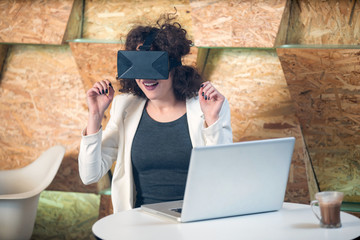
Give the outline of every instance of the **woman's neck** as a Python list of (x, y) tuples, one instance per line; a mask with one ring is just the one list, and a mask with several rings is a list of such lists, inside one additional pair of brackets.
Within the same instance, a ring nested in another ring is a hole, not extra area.
[(186, 102), (184, 101), (180, 101), (175, 99), (174, 101), (166, 101), (166, 102), (154, 100), (148, 100), (146, 107), (147, 112), (151, 118), (157, 121), (162, 122), (170, 122), (175, 120), (179, 118), (185, 114), (186, 112)]

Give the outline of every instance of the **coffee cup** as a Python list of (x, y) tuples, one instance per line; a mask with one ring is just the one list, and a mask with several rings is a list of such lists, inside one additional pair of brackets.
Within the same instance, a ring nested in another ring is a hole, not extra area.
[[(325, 191), (323, 192), (319, 192), (315, 194), (315, 196), (316, 200), (311, 201), (310, 205), (313, 212), (320, 222), (320, 226), (324, 228), (341, 228), (340, 209), (344, 195), (342, 192), (330, 191)], [(314, 206), (317, 205), (320, 207), (320, 215), (315, 211)]]

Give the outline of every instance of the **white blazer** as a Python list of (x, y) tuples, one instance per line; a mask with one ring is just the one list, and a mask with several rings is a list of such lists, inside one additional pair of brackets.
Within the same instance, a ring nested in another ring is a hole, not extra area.
[[(107, 173), (112, 166), (114, 161), (116, 161), (112, 182), (112, 200), (114, 213), (133, 208), (135, 196), (133, 177), (132, 175), (131, 152), (132, 142), (140, 120), (146, 101), (146, 99), (135, 96), (131, 94), (122, 94), (116, 96), (113, 101), (110, 111), (110, 118), (105, 130), (100, 129), (97, 133), (85, 136), (83, 131), (82, 136), (78, 160), (80, 177), (84, 184), (89, 184), (97, 182)], [(228, 143), (232, 143), (232, 132), (230, 120), (230, 109), (227, 100), (225, 100), (220, 112), (219, 120), (207, 128), (204, 127), (204, 117), (197, 97), (186, 100), (187, 117), (190, 136), (193, 147), (200, 146)]]

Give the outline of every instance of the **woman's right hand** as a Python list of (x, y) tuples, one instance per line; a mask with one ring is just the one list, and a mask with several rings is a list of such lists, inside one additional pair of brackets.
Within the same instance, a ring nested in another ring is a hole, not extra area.
[(96, 82), (92, 88), (87, 91), (87, 102), (89, 110), (89, 116), (87, 129), (86, 133), (89, 134), (96, 133), (99, 129), (105, 112), (108, 107), (113, 99), (115, 92), (109, 80), (101, 80), (103, 81)]

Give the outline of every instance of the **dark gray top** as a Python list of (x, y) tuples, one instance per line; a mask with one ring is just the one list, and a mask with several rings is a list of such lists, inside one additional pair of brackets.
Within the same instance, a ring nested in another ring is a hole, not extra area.
[(138, 207), (144, 204), (154, 203), (168, 201), (179, 200), (183, 199), (192, 146), (188, 126), (186, 114), (174, 121), (165, 123), (155, 121), (150, 117), (145, 109), (144, 110), (140, 122), (133, 140), (131, 155), (133, 171), (133, 175), (137, 193), (135, 207)]

